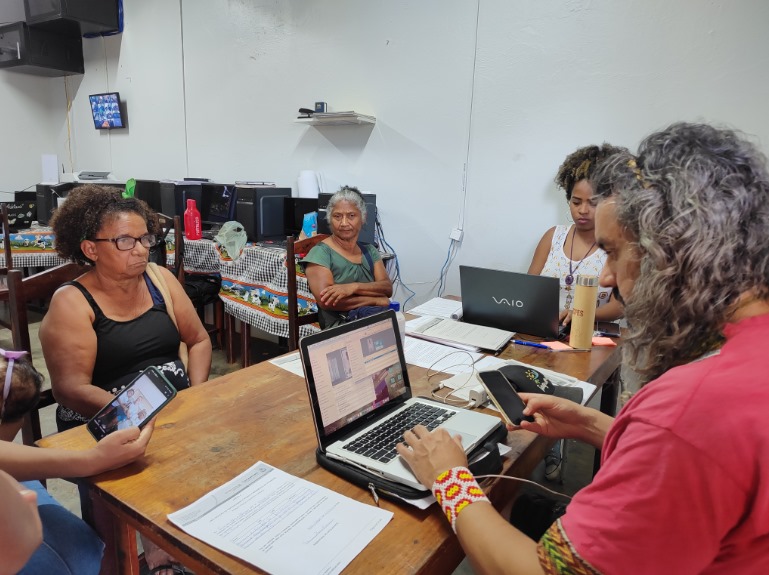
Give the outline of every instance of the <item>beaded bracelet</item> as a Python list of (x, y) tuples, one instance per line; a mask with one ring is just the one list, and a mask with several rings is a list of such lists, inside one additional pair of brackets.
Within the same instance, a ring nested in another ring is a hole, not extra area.
[(442, 508), (454, 532), (456, 533), (456, 518), (463, 509), (472, 503), (480, 501), (489, 501), (468, 468), (464, 467), (455, 467), (440, 474), (436, 479), (432, 487), (432, 491), (436, 500)]

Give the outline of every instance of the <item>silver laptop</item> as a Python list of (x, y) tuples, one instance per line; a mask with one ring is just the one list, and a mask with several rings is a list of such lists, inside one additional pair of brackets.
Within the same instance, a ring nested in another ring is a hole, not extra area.
[(557, 278), (466, 266), (459, 266), (460, 284), (463, 312), (463, 320), (472, 324), (494, 327), (511, 331), (548, 338), (558, 338), (559, 296), (560, 282)]
[(419, 489), (424, 489), (395, 450), (395, 445), (403, 440), (403, 432), (417, 424), (408, 419), (413, 415), (429, 428), (444, 427), (453, 435), (460, 434), (466, 453), (482, 444), (500, 423), (500, 418), (412, 396), (401, 339), (397, 330), (397, 318), (392, 310), (305, 337), (300, 342), (300, 350), (319, 447), (329, 457), (346, 462), (391, 480)]

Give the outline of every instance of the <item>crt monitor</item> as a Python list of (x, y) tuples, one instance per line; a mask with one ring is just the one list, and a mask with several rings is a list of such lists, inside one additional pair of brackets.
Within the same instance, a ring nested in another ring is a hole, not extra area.
[[(362, 194), (367, 210), (366, 221), (361, 230), (359, 236), (358, 241), (364, 243), (374, 244), (375, 236), (375, 227), (377, 215), (376, 200), (376, 194), (366, 193)], [(331, 233), (329, 225), (326, 219), (326, 210), (329, 201), (333, 194), (325, 193), (320, 193), (318, 197), (318, 233), (327, 234)]]

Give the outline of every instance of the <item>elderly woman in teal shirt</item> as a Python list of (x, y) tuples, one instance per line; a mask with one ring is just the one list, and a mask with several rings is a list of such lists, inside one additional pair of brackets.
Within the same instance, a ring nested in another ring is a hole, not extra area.
[(364, 306), (388, 306), (393, 289), (377, 248), (369, 244), (358, 243), (358, 237), (367, 215), (366, 206), (362, 196), (357, 188), (344, 186), (332, 196), (327, 206), (326, 217), (331, 230), (331, 235), (313, 248), (302, 261), (310, 288), (318, 304), (320, 326), (324, 329), (343, 323), (346, 312)]

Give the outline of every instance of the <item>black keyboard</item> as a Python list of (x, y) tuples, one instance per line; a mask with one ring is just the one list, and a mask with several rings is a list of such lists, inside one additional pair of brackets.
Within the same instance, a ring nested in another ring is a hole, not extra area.
[(344, 449), (366, 457), (386, 463), (398, 456), (395, 448), (396, 444), (403, 441), (403, 433), (419, 424), (424, 425), (429, 431), (434, 429), (457, 413), (452, 410), (420, 403), (415, 403), (351, 442), (343, 446)]

